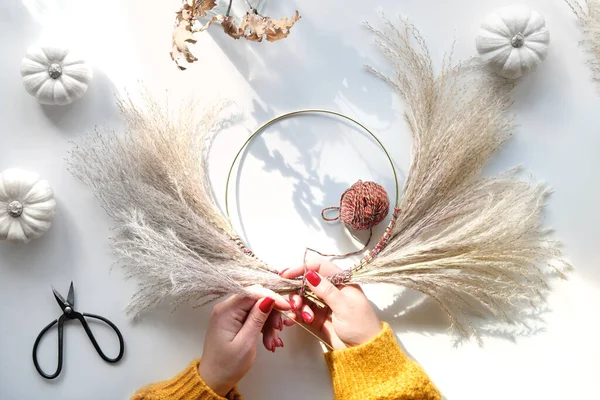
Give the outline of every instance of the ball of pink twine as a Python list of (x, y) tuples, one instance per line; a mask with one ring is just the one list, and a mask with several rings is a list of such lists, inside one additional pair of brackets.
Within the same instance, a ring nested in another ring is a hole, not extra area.
[[(339, 219), (346, 224), (357, 230), (366, 230), (371, 228), (384, 220), (389, 211), (390, 203), (387, 193), (382, 186), (374, 182), (368, 181), (364, 182), (359, 180), (344, 192), (341, 197), (339, 207), (330, 207), (323, 209), (321, 214), (323, 219), (327, 221), (334, 221)], [(338, 210), (338, 216), (334, 218), (327, 218), (324, 213), (330, 210)]]

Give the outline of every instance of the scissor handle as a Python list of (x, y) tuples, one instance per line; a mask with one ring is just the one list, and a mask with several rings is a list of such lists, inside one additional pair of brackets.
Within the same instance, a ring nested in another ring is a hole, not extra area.
[[(89, 314), (85, 313), (81, 314), (77, 313), (76, 317), (81, 323), (89, 338), (97, 352), (103, 360), (109, 363), (115, 363), (119, 361), (123, 356), (124, 352), (124, 341), (122, 335), (117, 326), (107, 319), (101, 316), (93, 314)], [(116, 358), (110, 358), (104, 354), (96, 340), (85, 318), (90, 318), (97, 319), (105, 323), (111, 327), (115, 332), (118, 338), (119, 342), (119, 352)]]
[[(62, 369), (63, 359), (63, 326), (65, 318), (63, 314), (61, 317), (53, 321), (46, 326), (39, 334), (36, 339), (33, 347), (32, 356), (34, 365), (39, 374), (43, 377), (47, 379), (53, 379), (57, 377), (60, 373)], [(44, 334), (58, 322), (58, 363), (56, 371), (52, 374), (46, 374), (41, 368), (38, 362), (37, 357), (37, 349), (40, 341)]]

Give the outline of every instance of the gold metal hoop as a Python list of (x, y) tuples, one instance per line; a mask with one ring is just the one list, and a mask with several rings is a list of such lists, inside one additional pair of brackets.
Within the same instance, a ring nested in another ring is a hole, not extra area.
[(305, 114), (324, 114), (336, 116), (351, 122), (360, 127), (370, 135), (377, 143), (384, 152), (389, 162), (394, 175), (395, 189), (395, 207), (398, 207), (399, 195), (399, 187), (397, 173), (390, 155), (386, 148), (374, 133), (361, 123), (354, 119), (338, 112), (322, 109), (307, 109), (305, 110), (299, 110), (287, 113), (274, 118), (260, 126), (244, 143), (236, 154), (231, 165), (227, 176), (225, 192), (225, 205), (227, 217), (230, 225), (232, 225), (229, 208), (229, 186), (233, 170), (238, 159), (243, 151), (254, 138), (260, 134), (270, 126), (282, 120), (292, 117)]

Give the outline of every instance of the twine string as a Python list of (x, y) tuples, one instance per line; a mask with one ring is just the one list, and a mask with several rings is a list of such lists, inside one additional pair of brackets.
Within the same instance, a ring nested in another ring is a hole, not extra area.
[[(340, 219), (340, 212), (339, 214), (340, 207), (334, 206), (333, 207), (329, 207), (322, 209), (321, 214), (322, 219), (329, 222), (334, 221), (338, 221), (336, 220)], [(338, 211), (338, 215), (334, 218), (329, 218), (325, 216), (325, 213), (331, 210), (336, 210)]]

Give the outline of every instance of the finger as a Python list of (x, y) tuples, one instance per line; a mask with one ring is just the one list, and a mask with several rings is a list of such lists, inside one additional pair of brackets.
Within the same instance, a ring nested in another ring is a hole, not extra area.
[(319, 333), (319, 336), (326, 340), (329, 343), (331, 343), (331, 336), (330, 331), (324, 328), (328, 320), (330, 321), (331, 315), (329, 308), (321, 308), (315, 305), (311, 307), (314, 314), (314, 318), (310, 325), (315, 331)]
[(290, 327), (296, 324), (294, 321), (298, 320), (297, 319), (297, 315), (294, 313), (286, 313), (283, 322), (284, 326)]
[(283, 327), (282, 314), (278, 312), (273, 310), (269, 316), (262, 330), (263, 334), (263, 344), (267, 350), (274, 352), (277, 347), (283, 347), (283, 342), (279, 336), (279, 331), (282, 331)]
[(246, 341), (247, 342), (256, 343), (261, 332), (275, 304), (275, 300), (269, 297), (265, 297), (255, 303), (249, 312), (247, 317), (238, 333), (237, 334), (234, 340)]
[(283, 327), (283, 323), (281, 314), (280, 313), (276, 311), (272, 311), (268, 318), (266, 323), (265, 324), (265, 329), (268, 327), (277, 330), (281, 331)]
[(263, 331), (263, 335), (262, 339), (264, 347), (269, 351), (274, 352), (276, 348), (278, 343), (277, 339), (278, 339), (277, 331), (274, 329), (270, 327), (265, 327)]
[(252, 309), (256, 302), (257, 299), (243, 295), (234, 295), (216, 305), (215, 305), (214, 309), (218, 311), (224, 311), (219, 313), (220, 314), (226, 315), (225, 311), (228, 311), (234, 309), (238, 309), (247, 312)]
[(291, 309), (289, 302), (282, 296), (276, 293), (271, 290), (266, 288), (259, 285), (253, 285), (245, 288), (250, 293), (254, 295), (257, 299), (269, 297), (275, 300), (275, 308), (286, 311)]
[(313, 310), (308, 305), (304, 305), (302, 308), (301, 317), (302, 315), (302, 320), (308, 324), (311, 324), (313, 321), (315, 316)]
[(295, 311), (302, 308), (303, 303), (303, 299), (300, 295), (296, 294), (293, 294), (289, 296), (289, 302), (292, 311)]
[[(304, 276), (305, 270), (304, 265), (298, 265), (285, 270), (280, 273), (280, 276), (285, 278), (292, 279), (298, 277)], [(306, 264), (306, 269), (311, 270), (318, 271), (321, 265), (321, 262), (310, 262)]]
[(329, 306), (334, 312), (344, 306), (343, 299), (344, 297), (338, 288), (329, 281), (314, 271), (308, 271), (306, 275), (306, 280), (311, 290), (315, 294)]
[(326, 319), (330, 318), (331, 314), (331, 310), (327, 307), (322, 308), (313, 303), (309, 301), (307, 305), (309, 305), (313, 318), (311, 322), (311, 326), (315, 329), (320, 329), (320, 328)]

